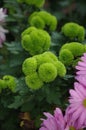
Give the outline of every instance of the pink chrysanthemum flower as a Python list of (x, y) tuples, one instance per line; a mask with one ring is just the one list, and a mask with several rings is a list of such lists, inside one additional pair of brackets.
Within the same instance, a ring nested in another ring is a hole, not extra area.
[(81, 85), (80, 83), (76, 82), (74, 85), (74, 91), (72, 88), (70, 91), (70, 99), (69, 100), (70, 104), (67, 109), (66, 114), (66, 118), (68, 122), (68, 125), (71, 126), (71, 123), (76, 129), (74, 130), (78, 130), (86, 127), (86, 88)]
[(1, 8), (0, 11), (0, 47), (2, 47), (2, 44), (6, 39), (5, 33), (9, 32), (1, 26), (4, 24), (6, 15), (4, 10)]
[(85, 87), (86, 89), (86, 75), (82, 76), (83, 75), (78, 75), (76, 76), (75, 77), (75, 78), (79, 83), (83, 85), (83, 87)]
[(54, 111), (54, 116), (49, 113), (45, 113), (44, 111), (44, 115), (48, 118), (46, 119), (40, 119), (44, 122), (41, 124), (41, 128), (38, 130), (64, 130), (65, 125), (64, 118), (60, 109), (59, 108), (55, 108), (57, 109)]
[(6, 11), (2, 9), (4, 8), (0, 8), (0, 24), (4, 24), (2, 23), (5, 22), (5, 17), (7, 16), (5, 12)]
[(58, 108), (56, 108), (55, 112), (54, 110), (54, 115), (52, 115), (49, 113), (44, 112), (44, 115), (48, 118), (44, 119), (40, 119), (43, 121), (41, 125), (41, 128), (38, 130), (80, 130), (82, 129), (77, 129), (77, 125), (74, 121), (74, 123), (70, 122), (69, 124), (69, 122), (71, 119), (70, 115), (68, 115), (68, 109), (66, 110), (66, 114), (64, 117), (60, 109)]
[(77, 67), (76, 65), (77, 73), (76, 71), (77, 76), (75, 76), (75, 79), (83, 85), (84, 85), (85, 88), (86, 86), (86, 53), (83, 53), (85, 54), (81, 57), (81, 61), (79, 61)]
[[(66, 123), (66, 127), (65, 130), (84, 130), (82, 128), (78, 127), (78, 122), (73, 121), (72, 118), (71, 118), (73, 113), (70, 113), (70, 111), (71, 107), (69, 106), (66, 110), (64, 118)], [(84, 128), (84, 127), (83, 126), (83, 128)]]
[(81, 57), (81, 61), (79, 61), (77, 67), (76, 65), (76, 69), (79, 70), (75, 73), (78, 75), (83, 75), (81, 76), (86, 75), (86, 53), (83, 53), (85, 54)]
[(1, 26), (0, 27), (0, 47), (2, 47), (2, 44), (6, 39), (5, 33), (9, 32)]

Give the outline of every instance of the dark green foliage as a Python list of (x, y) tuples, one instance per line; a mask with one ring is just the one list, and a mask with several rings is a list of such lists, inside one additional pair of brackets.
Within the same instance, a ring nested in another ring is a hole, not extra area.
[[(43, 111), (47, 111), (52, 113), (55, 107), (60, 107), (64, 113), (66, 107), (68, 106), (69, 89), (72, 88), (75, 80), (74, 78), (75, 74), (75, 66), (77, 62), (82, 54), (81, 52), (79, 56), (78, 53), (74, 58), (72, 62), (72, 64), (65, 65), (67, 72), (65, 76), (63, 77), (55, 77), (55, 78), (52, 82), (48, 83), (45, 82), (42, 87), (37, 90), (33, 90), (27, 86), (25, 81), (25, 77), (22, 71), (22, 65), (26, 58), (30, 58), (32, 56), (22, 48), (21, 43), (21, 35), (24, 30), (30, 27), (28, 20), (32, 13), (40, 11), (47, 11), (58, 19), (58, 25), (55, 31), (49, 31), (49, 27), (47, 25), (45, 29), (49, 34), (51, 38), (51, 45), (49, 51), (53, 52), (56, 56), (57, 57), (59, 57), (59, 52), (62, 46), (66, 43), (70, 44), (72, 42), (79, 42), (75, 39), (70, 39), (66, 37), (62, 34), (61, 29), (64, 24), (68, 22), (75, 22), (80, 25), (86, 28), (86, 0), (81, 1), (81, 0), (75, 1), (77, 0), (47, 0), (42, 8), (39, 8), (33, 5), (28, 5), (25, 3), (18, 3), (17, 0), (0, 0), (0, 7), (6, 8), (7, 9), (7, 13), (6, 22), (5, 28), (9, 30), (9, 31), (6, 35), (6, 40), (1, 49), (0, 47), (0, 79), (3, 79), (3, 76), (8, 75), (10, 75), (16, 77), (17, 81), (17, 82), (14, 93), (8, 88), (4, 89), (0, 88), (0, 130), (22, 130), (24, 129), (20, 126), (21, 120), (19, 116), (20, 112), (26, 112), (30, 113), (30, 118), (32, 122), (33, 120), (35, 127), (35, 129), (28, 128), (23, 130), (38, 130), (40, 125), (40, 120), (43, 116)], [(85, 45), (86, 41), (86, 39), (85, 39), (79, 44)], [(72, 46), (72, 50), (76, 53), (73, 49), (73, 47)], [(35, 48), (37, 46), (34, 46), (34, 50)], [(33, 56), (36, 57), (37, 59), (37, 56)]]

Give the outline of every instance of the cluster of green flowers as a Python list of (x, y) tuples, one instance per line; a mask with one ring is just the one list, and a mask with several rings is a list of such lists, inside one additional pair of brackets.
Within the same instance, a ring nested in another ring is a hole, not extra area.
[(42, 54), (36, 55), (32, 57), (25, 59), (24, 63), (23, 61), (22, 69), (25, 75), (26, 75), (25, 80), (28, 87), (32, 89), (38, 89), (42, 87), (44, 83), (48, 83), (53, 81), (58, 76), (62, 77), (65, 76), (66, 72), (66, 68), (65, 67), (63, 63), (62, 65), (62, 61), (61, 63), (58, 59), (52, 52), (48, 51), (46, 52), (45, 52)]
[(21, 37), (22, 37), (21, 43), (22, 41), (22, 47), (27, 51), (31, 54), (29, 55), (34, 55), (42, 53), (45, 51), (47, 51), (50, 47), (51, 42), (51, 38), (49, 34), (45, 31), (40, 29), (38, 29), (34, 27), (30, 27), (28, 28), (24, 31), (23, 32)]
[(75, 61), (75, 60), (79, 59), (79, 57), (83, 55), (84, 52), (86, 52), (86, 46), (85, 45), (78, 42), (69, 42), (71, 43), (67, 43), (62, 46), (59, 53), (59, 60), (66, 65), (70, 65), (74, 63)]
[(37, 7), (42, 7), (44, 5), (45, 1), (46, 0), (16, 0), (21, 3), (23, 2), (30, 5), (35, 5)]
[(4, 89), (8, 88), (13, 92), (15, 92), (15, 88), (17, 84), (16, 80), (17, 82), (16, 78), (10, 75), (6, 75), (2, 77), (4, 78), (2, 79), (0, 79), (0, 92)]
[(66, 23), (62, 28), (62, 33), (66, 36), (70, 38), (71, 40), (76, 39), (80, 42), (82, 42), (84, 39), (85, 35), (85, 31), (84, 27), (79, 25), (79, 24), (72, 22), (68, 22), (70, 23)]
[(54, 31), (56, 29), (57, 25), (57, 21), (56, 17), (45, 11), (39, 11), (41, 12), (36, 12), (32, 13), (28, 20), (28, 21), (32, 27), (33, 26), (34, 26), (38, 28), (43, 29), (47, 27), (47, 25), (50, 31)]

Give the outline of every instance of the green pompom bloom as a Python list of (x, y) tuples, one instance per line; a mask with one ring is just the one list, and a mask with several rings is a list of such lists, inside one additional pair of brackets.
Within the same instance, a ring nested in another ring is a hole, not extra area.
[(85, 37), (85, 30), (83, 26), (80, 26), (79, 28), (78, 37), (78, 41), (83, 41)]
[(28, 58), (23, 62), (22, 69), (24, 73), (26, 76), (25, 80), (28, 87), (32, 89), (38, 89), (42, 87), (44, 82), (46, 83), (54, 81), (57, 76), (58, 75), (62, 77), (66, 74), (66, 69), (64, 65), (59, 61), (58, 60), (57, 56), (55, 56), (52, 52), (48, 51), (46, 52), (45, 52), (42, 54), (36, 55), (30, 58)]
[(71, 64), (73, 61), (74, 57), (71, 51), (67, 49), (62, 49), (59, 54), (59, 60), (66, 65), (71, 65)]
[(4, 80), (0, 79), (0, 94), (3, 88), (4, 90), (7, 86)]
[(42, 64), (45, 63), (51, 63), (51, 59), (48, 55), (44, 56), (43, 54), (45, 53), (39, 55), (35, 55), (34, 58), (36, 58), (38, 67)]
[(35, 72), (36, 72), (37, 66), (37, 62), (35, 58), (34, 57), (30, 58), (25, 59), (24, 63), (23, 61), (22, 69), (25, 75), (30, 75)]
[(74, 59), (78, 57), (77, 56), (79, 57), (80, 56), (85, 52), (85, 46), (82, 44), (78, 42), (69, 42), (71, 43), (67, 43), (63, 45), (60, 51), (59, 56), (60, 62), (61, 60), (63, 64), (64, 63), (66, 65), (71, 65), (72, 64)]
[(72, 22), (68, 22), (70, 23), (66, 23), (62, 28), (62, 30), (63, 34), (71, 39), (79, 38), (78, 39), (78, 41), (83, 41), (85, 36), (85, 29), (81, 26), (79, 24)]
[(43, 82), (39, 77), (37, 73), (33, 73), (33, 74), (29, 76), (30, 75), (26, 76), (25, 80), (28, 87), (35, 90), (41, 88), (43, 86)]
[(55, 63), (53, 62), (58, 61), (57, 55), (56, 57), (55, 54), (51, 53), (53, 52), (48, 51), (46, 52), (45, 52), (39, 55), (35, 55), (34, 58), (36, 58), (37, 62), (37, 64), (38, 66), (44, 63)]
[(35, 4), (35, 6), (40, 7), (42, 7), (44, 5), (45, 1), (46, 0), (34, 0)]
[(34, 28), (31, 27), (27, 29), (22, 33), (22, 47), (32, 55), (40, 54), (44, 52), (45, 51), (46, 51), (50, 48), (51, 40), (50, 36), (49, 35), (46, 31)]
[(7, 87), (13, 92), (15, 92), (15, 88), (17, 84), (16, 83), (16, 78), (12, 76), (8, 75), (5, 75), (3, 78), (4, 82), (5, 82)]
[(26, 29), (22, 32), (21, 37), (25, 36), (26, 35), (30, 35), (30, 33), (37, 30), (35, 27), (30, 27)]
[(27, 20), (29, 21), (31, 26), (34, 26), (40, 29), (44, 29), (45, 25), (44, 21), (38, 16), (34, 16), (31, 20)]
[(67, 44), (63, 44), (63, 47), (62, 45), (61, 50), (66, 49), (68, 49), (70, 45), (70, 43), (65, 43)]
[(53, 31), (55, 30), (58, 24), (58, 22), (55, 16), (52, 16), (52, 20), (50, 26), (50, 30)]
[(47, 28), (45, 27), (48, 26), (50, 31), (54, 31), (56, 29), (57, 25), (57, 21), (56, 17), (45, 11), (41, 11), (39, 12), (35, 12), (32, 14), (31, 15), (28, 20), (28, 21), (32, 27), (33, 26), (34, 26), (41, 29)]
[(34, 47), (32, 43), (31, 37), (28, 35), (24, 35), (22, 39), (22, 46), (25, 50), (30, 52), (31, 48), (33, 48)]
[(63, 63), (59, 61), (56, 62), (56, 63), (58, 74), (60, 77), (64, 77), (66, 74), (66, 69)]
[(83, 44), (76, 42), (72, 42), (67, 44), (69, 44), (69, 45), (67, 49), (71, 51), (74, 57), (81, 56), (84, 52), (84, 48)]
[(43, 80), (41, 81), (43, 81), (47, 83), (47, 82), (51, 82), (51, 81), (55, 80), (55, 79), (57, 75), (57, 70), (55, 66), (51, 63), (45, 63), (41, 65), (40, 66), (38, 70), (39, 77)]
[(71, 22), (70, 23), (66, 23), (62, 28), (62, 33), (63, 31), (64, 35), (69, 37), (72, 38), (76, 37), (78, 33), (79, 27), (79, 25), (75, 23)]

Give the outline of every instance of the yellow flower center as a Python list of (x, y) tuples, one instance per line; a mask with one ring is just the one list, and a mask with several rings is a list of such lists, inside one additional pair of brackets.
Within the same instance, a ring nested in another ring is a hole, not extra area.
[(83, 102), (84, 107), (86, 107), (86, 99), (84, 99)]
[(72, 126), (71, 125), (69, 130), (77, 130)]
[[(72, 126), (71, 125), (69, 130), (77, 130)], [(78, 130), (82, 130), (84, 129), (80, 129)]]

